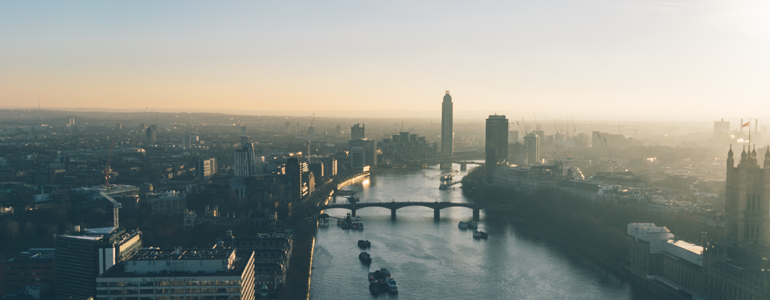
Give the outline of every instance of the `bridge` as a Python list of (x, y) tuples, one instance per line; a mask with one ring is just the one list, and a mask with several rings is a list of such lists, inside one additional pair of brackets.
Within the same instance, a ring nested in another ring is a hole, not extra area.
[(434, 210), (434, 219), (436, 220), (440, 219), (440, 210), (444, 208), (453, 207), (465, 207), (473, 210), (473, 220), (479, 220), (479, 210), (493, 208), (503, 208), (503, 206), (498, 207), (488, 205), (484, 206), (474, 203), (437, 202), (414, 202), (410, 201), (404, 202), (362, 202), (346, 204), (341, 204), (321, 205), (317, 206), (318, 211), (335, 208), (351, 210), (351, 215), (356, 217), (356, 210), (371, 207), (379, 207), (389, 209), (391, 210), (391, 218), (396, 219), (396, 210), (404, 207), (417, 206), (427, 207)]

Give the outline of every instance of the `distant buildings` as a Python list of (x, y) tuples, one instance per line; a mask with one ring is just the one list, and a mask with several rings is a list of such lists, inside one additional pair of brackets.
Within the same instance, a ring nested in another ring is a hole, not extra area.
[(358, 140), (363, 139), (366, 137), (365, 132), (365, 125), (361, 125), (357, 124), (353, 126), (352, 125), (350, 135), (351, 133), (351, 140)]
[(190, 133), (185, 133), (182, 137), (182, 148), (186, 150), (189, 149), (191, 149), (191, 136), (188, 134)]
[(443, 98), (442, 107), (441, 141), (442, 156), (452, 156), (453, 152), (453, 104), (451, 96), (448, 90), (447, 90)]
[(254, 272), (254, 251), (237, 252), (233, 249), (184, 249), (178, 248), (174, 250), (143, 249), (130, 259), (114, 267), (96, 279), (96, 300), (116, 299), (115, 295), (125, 295), (129, 298), (140, 296), (155, 299), (192, 299), (207, 300), (226, 299), (251, 300), (255, 299)]
[(341, 138), (343, 134), (341, 128), (342, 127), (338, 124), (335, 129), (335, 138)]
[(541, 137), (534, 133), (528, 133), (524, 138), (524, 143), (526, 148), (527, 154), (527, 163), (531, 165), (535, 165), (540, 164), (540, 141)]
[(349, 141), (350, 165), (352, 169), (361, 169), (365, 166), (373, 167), (377, 165), (377, 150), (375, 142), (373, 140), (363, 139)]
[(724, 119), (721, 119), (721, 121), (715, 121), (714, 124), (714, 130), (713, 134), (715, 139), (727, 138), (729, 136), (730, 132), (730, 122), (728, 121), (724, 121)]
[(56, 293), (58, 297), (86, 298), (96, 296), (96, 277), (102, 274), (119, 262), (130, 257), (142, 247), (140, 232), (136, 231), (129, 232), (123, 229), (117, 229), (113, 227), (88, 229), (75, 226), (75, 230), (55, 236), (56, 254)]
[(195, 177), (199, 180), (206, 180), (210, 179), (213, 175), (217, 173), (217, 163), (216, 158), (208, 158), (210, 159), (197, 160), (195, 166)]
[(490, 182), (493, 178), (494, 172), (498, 164), (507, 160), (508, 156), (508, 119), (503, 115), (490, 115), (486, 122), (485, 158), (486, 177)]
[(433, 157), (437, 155), (437, 150), (433, 143), (428, 143), (425, 137), (421, 137), (416, 134), (411, 134), (408, 132), (402, 132), (396, 135), (392, 135), (392, 139), (384, 139), (379, 145), (382, 155), (378, 157), (381, 163), (387, 165), (399, 164), (409, 161)]
[(150, 125), (146, 130), (146, 134), (145, 138), (147, 143), (150, 144), (155, 144), (157, 141), (157, 125)]
[(167, 192), (154, 192), (146, 194), (146, 198), (152, 209), (153, 214), (181, 216), (185, 214), (187, 206), (187, 196), (185, 192), (169, 191)]
[(264, 162), (262, 157), (256, 155), (253, 143), (245, 142), (243, 148), (234, 150), (234, 176), (244, 176), (257, 175), (262, 173), (263, 164)]

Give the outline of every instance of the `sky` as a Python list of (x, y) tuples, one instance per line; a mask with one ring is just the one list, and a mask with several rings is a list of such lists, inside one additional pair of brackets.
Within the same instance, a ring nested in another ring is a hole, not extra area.
[(497, 114), (585, 119), (674, 120), (708, 120), (720, 118), (764, 118), (770, 110), (770, 1), (680, 0), (415, 1), (254, 1), (0, 1), (0, 108), (32, 108), (38, 105), (51, 109), (69, 109), (237, 112), (252, 114), (342, 116), (399, 116), (440, 117), (440, 103), (446, 89), (451, 91), (457, 116)]

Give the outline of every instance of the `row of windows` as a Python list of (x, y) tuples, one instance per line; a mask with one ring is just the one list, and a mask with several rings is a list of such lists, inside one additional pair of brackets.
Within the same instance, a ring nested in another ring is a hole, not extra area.
[(228, 296), (166, 296), (144, 297), (137, 297), (103, 296), (97, 296), (97, 300), (241, 300), (240, 295), (230, 295)]
[(205, 288), (193, 288), (161, 289), (117, 289), (101, 290), (97, 290), (97, 295), (109, 295), (136, 294), (174, 294), (197, 293), (237, 293), (241, 291), (240, 287), (234, 287), (230, 288), (224, 287), (218, 287), (216, 288), (212, 287), (208, 288), (204, 287)]
[(45, 272), (46, 273), (6, 273), (8, 277), (9, 276), (22, 276), (26, 275), (30, 276), (39, 275), (43, 276), (44, 275), (50, 275), (53, 273), (49, 273)]
[(51, 267), (50, 266), (42, 267), (33, 266), (29, 267), (16, 267), (11, 266), (7, 267), (8, 270), (17, 269), (51, 269)]
[(240, 285), (242, 281), (238, 280), (223, 280), (219, 281), (168, 281), (146, 282), (97, 282), (97, 287), (136, 287), (159, 286), (205, 286), (216, 285), (220, 286), (225, 285)]

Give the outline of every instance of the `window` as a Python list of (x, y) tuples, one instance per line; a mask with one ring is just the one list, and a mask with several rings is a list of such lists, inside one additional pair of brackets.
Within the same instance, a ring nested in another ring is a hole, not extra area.
[(173, 286), (180, 286), (184, 285), (184, 282), (182, 281), (174, 281), (170, 282), (170, 285)]
[(140, 294), (153, 294), (154, 290), (152, 289), (141, 289), (140, 292)]
[(215, 292), (215, 288), (211, 287), (207, 287), (205, 288), (201, 288), (201, 293), (213, 293)]
[(186, 291), (186, 293), (199, 293), (200, 290), (197, 288), (187, 288)]
[(156, 282), (156, 284), (154, 285), (159, 286), (168, 286), (169, 284), (169, 282), (165, 281), (159, 281), (161, 282)]
[(187, 296), (186, 295), (185, 300), (199, 300), (199, 296)]
[(189, 286), (195, 286), (200, 285), (200, 282), (198, 281), (186, 281), (186, 285)]
[(169, 290), (167, 289), (155, 289), (155, 294), (168, 294), (169, 292)]

